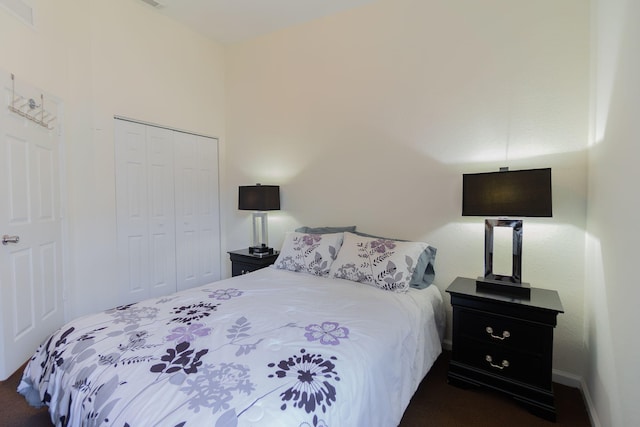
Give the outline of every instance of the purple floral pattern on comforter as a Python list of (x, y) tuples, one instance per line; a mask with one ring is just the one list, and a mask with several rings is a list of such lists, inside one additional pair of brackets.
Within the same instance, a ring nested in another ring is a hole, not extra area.
[[(75, 376), (71, 393), (67, 393), (68, 408), (73, 408), (75, 399), (82, 399), (81, 407), (88, 409), (81, 419), (74, 419), (58, 405), (56, 417), (58, 425), (134, 425), (128, 414), (143, 400), (152, 399), (160, 385), (174, 388), (183, 394), (182, 402), (175, 408), (158, 408), (171, 412), (181, 408), (187, 410), (185, 417), (176, 426), (197, 425), (189, 422), (190, 413), (207, 412), (213, 416), (223, 413), (216, 426), (237, 425), (239, 416), (248, 408), (233, 407), (237, 395), (252, 396), (256, 390), (255, 382), (263, 379), (253, 377), (250, 366), (233, 360), (216, 363), (205, 362), (205, 356), (220, 349), (207, 347), (210, 343), (206, 339), (218, 325), (213, 321), (224, 303), (211, 303), (205, 299), (223, 301), (241, 297), (243, 292), (233, 288), (213, 290), (198, 303), (174, 306), (171, 299), (156, 300), (156, 307), (134, 304), (114, 308), (105, 312), (112, 322), (85, 331), (73, 326), (60, 331), (40, 347), (32, 360), (43, 368), (39, 376), (41, 383), (53, 385), (50, 381), (58, 371)], [(337, 358), (316, 353), (309, 353), (303, 348), (295, 355), (265, 365), (276, 370), (267, 377), (275, 380), (266, 396), (286, 387), (280, 394), (282, 411), (301, 409), (316, 419), (337, 401), (335, 382), (341, 380), (335, 370)], [(234, 356), (238, 359), (255, 351), (264, 340), (252, 334), (253, 326), (246, 316), (241, 316), (226, 328), (224, 347), (237, 347)], [(338, 338), (347, 338), (347, 329), (334, 322), (323, 322), (321, 326), (313, 324), (304, 328), (294, 323), (286, 323), (282, 328), (295, 328), (310, 341), (320, 340), (321, 344), (339, 345)], [(149, 372), (148, 382), (132, 394), (128, 390), (130, 382), (125, 375), (119, 376), (117, 367), (135, 364), (145, 366)], [(92, 348), (94, 344), (104, 339), (117, 337), (119, 342), (107, 355)], [(148, 324), (168, 324), (168, 332), (159, 337), (145, 328)], [(61, 389), (51, 390), (47, 387), (42, 400), (46, 404), (52, 404), (52, 395), (64, 393)], [(251, 406), (267, 396), (256, 397)], [(126, 398), (120, 397), (120, 388)]]
[[(48, 405), (52, 421), (58, 426), (200, 426), (231, 427), (252, 425), (306, 427), (327, 427), (338, 424), (352, 412), (354, 396), (348, 393), (367, 385), (353, 383), (371, 375), (359, 373), (363, 368), (362, 353), (347, 357), (354, 333), (353, 319), (363, 324), (362, 320), (347, 313), (331, 294), (319, 294), (316, 288), (292, 291), (292, 299), (244, 281), (227, 282), (223, 281), (173, 295), (118, 307), (70, 322), (47, 339), (36, 351), (25, 371), (19, 390), (31, 403)], [(371, 331), (356, 329), (357, 341), (368, 340)], [(300, 295), (312, 303), (303, 305)], [(396, 336), (397, 332), (389, 331), (388, 336)]]

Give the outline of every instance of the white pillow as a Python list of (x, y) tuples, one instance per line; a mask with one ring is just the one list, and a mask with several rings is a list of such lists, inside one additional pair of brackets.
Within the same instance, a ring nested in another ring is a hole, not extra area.
[(277, 269), (284, 269), (299, 272), (303, 272), (318, 276), (327, 277), (331, 266), (335, 259), (342, 244), (344, 233), (316, 234), (310, 234), (295, 232), (286, 232), (283, 244), (281, 251), (274, 265)]
[(398, 292), (404, 292), (408, 289), (419, 258), (428, 245), (422, 242), (407, 242), (360, 236), (345, 231), (343, 243), (337, 258), (331, 267), (329, 277), (340, 278), (370, 284), (382, 289)]

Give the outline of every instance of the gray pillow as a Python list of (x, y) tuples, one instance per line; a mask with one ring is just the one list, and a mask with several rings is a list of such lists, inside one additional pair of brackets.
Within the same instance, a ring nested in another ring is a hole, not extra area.
[[(436, 247), (428, 246), (422, 253), (417, 261), (415, 270), (410, 283), (410, 287), (418, 289), (423, 289), (432, 284), (435, 276), (434, 262), (437, 251)], [(356, 231), (354, 233), (361, 236), (366, 237), (379, 238), (389, 240), (402, 241), (406, 241), (406, 240), (376, 236)]]
[(326, 234), (344, 232), (355, 232), (356, 226), (331, 227), (331, 226), (318, 227), (314, 227), (303, 226), (294, 230), (297, 232), (311, 234)]

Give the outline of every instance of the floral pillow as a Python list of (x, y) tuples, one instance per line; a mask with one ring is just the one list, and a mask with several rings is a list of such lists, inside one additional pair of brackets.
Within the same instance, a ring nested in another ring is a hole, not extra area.
[[(437, 248), (428, 245), (418, 259), (414, 273), (410, 282), (410, 287), (418, 289), (424, 289), (433, 283), (435, 276), (435, 270), (434, 265), (437, 252)], [(357, 235), (372, 238), (387, 240), (406, 242), (406, 240), (401, 240), (393, 238), (383, 237), (369, 234), (353, 230), (353, 233)], [(351, 230), (342, 230), (346, 232)]]
[(325, 277), (329, 275), (330, 268), (336, 257), (342, 244), (344, 233), (316, 234), (311, 234), (295, 232), (287, 232), (284, 241), (280, 254), (274, 264), (275, 268), (308, 273), (313, 275)]
[(346, 232), (344, 236), (344, 241), (337, 258), (331, 267), (329, 277), (340, 278), (370, 284), (382, 289), (397, 292), (404, 292), (408, 289), (419, 258), (428, 246), (425, 242), (409, 242), (359, 236), (355, 234)]

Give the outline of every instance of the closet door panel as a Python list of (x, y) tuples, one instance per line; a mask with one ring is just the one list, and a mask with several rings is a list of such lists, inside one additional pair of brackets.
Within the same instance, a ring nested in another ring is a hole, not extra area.
[(220, 279), (220, 246), (219, 223), (218, 169), (217, 140), (189, 134), (176, 135), (175, 154), (176, 215), (177, 271), (177, 288), (181, 290), (208, 283)]
[(198, 194), (197, 163), (197, 136), (189, 134), (181, 134), (176, 136), (176, 142), (174, 148), (175, 174), (176, 224), (176, 234), (177, 252), (176, 257), (177, 279), (177, 286), (179, 290), (190, 288), (199, 284), (198, 234), (197, 200)]
[(118, 235), (119, 281), (123, 302), (131, 302), (175, 292), (176, 288), (175, 257), (175, 211), (173, 178), (173, 131), (122, 120), (115, 120), (116, 138), (115, 146), (117, 223)]
[(174, 132), (166, 129), (151, 126), (147, 126), (147, 148), (148, 170), (147, 180), (149, 188), (148, 198), (149, 214), (148, 218), (150, 249), (149, 253), (150, 273), (149, 296), (160, 296), (176, 291), (175, 258), (175, 216), (173, 156)]
[(206, 189), (200, 199), (200, 221), (201, 243), (200, 247), (202, 284), (220, 280), (220, 263), (221, 255), (220, 242), (219, 187), (218, 160), (218, 146), (217, 141), (210, 138), (199, 137), (199, 146), (201, 154), (198, 158), (199, 162), (199, 175), (202, 188)]
[(116, 184), (117, 242), (120, 293), (127, 302), (137, 301), (146, 297), (149, 284), (149, 254), (147, 195), (147, 174), (146, 131), (145, 127), (134, 123), (116, 120), (115, 125), (116, 142), (115, 149)]

